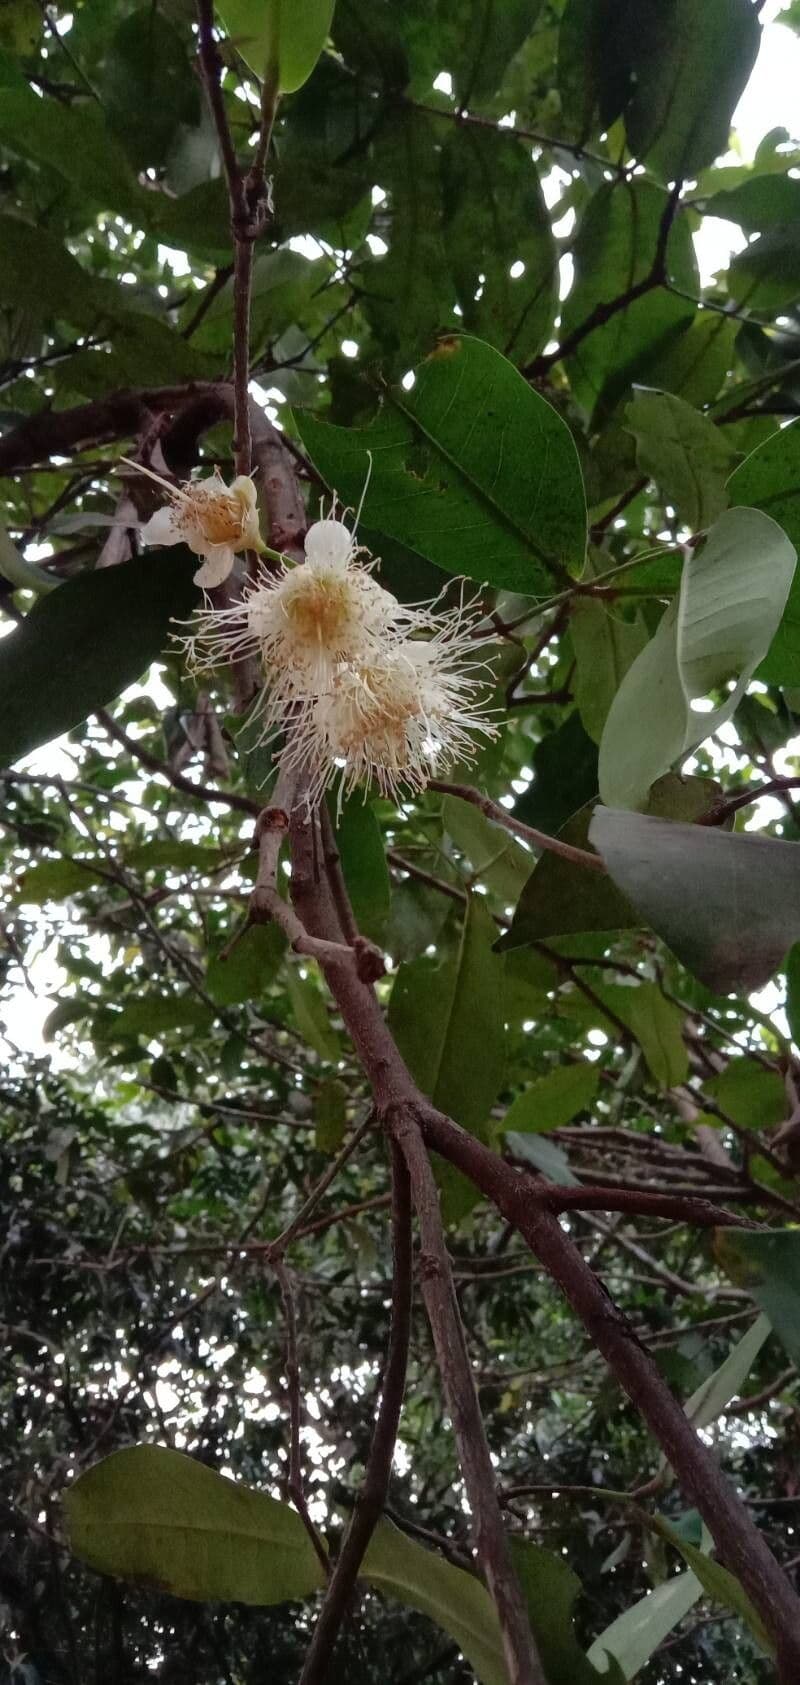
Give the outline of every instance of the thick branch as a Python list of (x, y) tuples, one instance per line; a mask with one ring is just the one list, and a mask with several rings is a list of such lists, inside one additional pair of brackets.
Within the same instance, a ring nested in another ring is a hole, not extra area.
[(381, 1386), (381, 1400), (366, 1466), (364, 1481), (328, 1588), (298, 1685), (321, 1685), (355, 1588), (358, 1573), (371, 1537), (385, 1507), (404, 1393), (410, 1330), (413, 1285), (410, 1186), (407, 1170), (398, 1148), (394, 1146), (392, 1170), (392, 1217), (393, 1265), (392, 1316), (387, 1359)]

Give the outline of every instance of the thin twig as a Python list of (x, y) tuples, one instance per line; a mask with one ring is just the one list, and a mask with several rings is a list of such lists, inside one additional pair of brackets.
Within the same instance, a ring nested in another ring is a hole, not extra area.
[(471, 786), (430, 779), (428, 787), (432, 790), (451, 795), (470, 803), (495, 823), (521, 838), (539, 850), (556, 854), (574, 864), (602, 873), (606, 873), (606, 866), (598, 855), (576, 847), (560, 839), (529, 826), (517, 819), (501, 805)]
[(334, 1569), (298, 1685), (319, 1685), (326, 1676), (328, 1665), (349, 1606), (367, 1546), (385, 1506), (404, 1393), (410, 1330), (413, 1285), (410, 1187), (407, 1169), (398, 1148), (393, 1146), (392, 1181), (393, 1286), (392, 1295), (392, 1315), (387, 1358), (381, 1386), (381, 1400), (367, 1462), (364, 1481)]

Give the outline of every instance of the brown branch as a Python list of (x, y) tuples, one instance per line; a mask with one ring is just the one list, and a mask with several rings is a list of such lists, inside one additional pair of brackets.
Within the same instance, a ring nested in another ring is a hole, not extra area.
[(586, 338), (640, 298), (659, 287), (667, 285), (669, 279), (667, 258), (670, 232), (679, 206), (682, 183), (679, 179), (671, 189), (661, 219), (653, 261), (646, 275), (611, 300), (598, 302), (586, 318), (551, 352), (540, 353), (523, 371), (528, 379), (540, 378), (555, 364), (572, 354)]
[(538, 1182), (535, 1187), (536, 1198), (542, 1200), (551, 1212), (580, 1211), (611, 1211), (632, 1216), (657, 1216), (705, 1227), (762, 1227), (738, 1215), (719, 1207), (703, 1197), (677, 1196), (673, 1194), (590, 1186), (564, 1187)]
[(516, 819), (501, 805), (471, 786), (462, 784), (455, 784), (432, 778), (427, 786), (432, 790), (451, 795), (470, 803), (495, 823), (523, 839), (537, 849), (556, 854), (574, 864), (602, 873), (606, 873), (606, 866), (600, 856), (567, 843), (560, 839), (531, 827)]
[(17, 470), (42, 461), (54, 454), (65, 455), (74, 449), (135, 434), (152, 419), (154, 413), (174, 410), (191, 398), (215, 394), (219, 389), (215, 382), (188, 382), (184, 384), (111, 393), (105, 398), (60, 411), (44, 410), (27, 418), (0, 439), (0, 475), (11, 474)]
[(800, 787), (800, 777), (796, 776), (774, 777), (759, 787), (748, 789), (727, 797), (720, 797), (710, 809), (695, 820), (696, 824), (706, 826), (717, 826), (722, 824), (732, 815), (742, 808), (753, 803), (770, 794), (782, 793)]
[(352, 1597), (367, 1546), (385, 1506), (404, 1393), (410, 1332), (413, 1285), (410, 1186), (407, 1170), (398, 1148), (393, 1146), (392, 1183), (393, 1282), (391, 1324), (387, 1358), (381, 1386), (381, 1400), (366, 1465), (364, 1481), (334, 1569), (301, 1674), (299, 1685), (321, 1685)]
[(265, 177), (265, 166), (278, 99), (277, 78), (272, 68), (267, 72), (262, 89), (260, 128), (252, 164), (246, 174), (239, 165), (222, 94), (222, 60), (214, 33), (214, 0), (197, 0), (198, 26), (198, 54), (211, 113), (219, 141), (228, 188), (232, 236), (234, 244), (234, 335), (233, 358), (234, 409), (234, 444), (236, 471), (239, 475), (249, 474), (252, 466), (252, 443), (250, 427), (249, 364), (250, 315), (254, 243), (263, 231), (271, 205)]
[(96, 711), (96, 717), (110, 736), (143, 766), (153, 773), (163, 777), (177, 790), (203, 803), (219, 802), (233, 810), (256, 816), (261, 812), (261, 804), (249, 797), (236, 793), (198, 784), (171, 768), (148, 750), (137, 740), (131, 737), (105, 709)]
[(400, 1106), (387, 1119), (393, 1140), (397, 1142), (407, 1165), (420, 1232), (421, 1250), (419, 1262), (422, 1295), (426, 1306), (471, 1511), (477, 1557), (496, 1608), (511, 1685), (547, 1685), (511, 1559), (495, 1484), (494, 1472), (464, 1334), (441, 1217), (439, 1196), (429, 1158), (416, 1121), (408, 1106)]

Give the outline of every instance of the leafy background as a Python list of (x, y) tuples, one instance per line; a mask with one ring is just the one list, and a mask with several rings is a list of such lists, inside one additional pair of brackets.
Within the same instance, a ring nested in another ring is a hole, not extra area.
[[(452, 794), (347, 806), (338, 835), (360, 924), (393, 958), (383, 993), (398, 1041), (424, 1086), (459, 1122), (550, 1179), (716, 1194), (779, 1228), (797, 1221), (794, 1036), (798, 1034), (796, 799), (788, 787), (704, 833), (727, 862), (706, 866), (691, 822), (725, 796), (798, 773), (800, 596), (782, 538), (798, 543), (800, 276), (796, 137), (773, 128), (750, 159), (727, 149), (730, 118), (758, 51), (759, 11), (747, 0), (605, 5), (604, 0), (337, 2), (330, 41), (309, 81), (281, 104), (272, 162), (275, 219), (257, 247), (253, 315), (253, 393), (288, 438), (312, 515), (327, 487), (355, 506), (374, 450), (361, 530), (391, 588), (413, 600), (468, 574), (495, 620), (501, 738), (482, 755), (475, 781), (522, 822), (585, 847), (598, 790), (622, 813), (591, 828), (615, 881), (531, 850)], [(196, 71), (191, 6), (96, 0), (67, 9), (9, 0), (0, 13), (0, 380), (3, 840), (9, 1063), (2, 1085), (4, 1543), (0, 1566), (7, 1681), (257, 1681), (297, 1676), (314, 1603), (191, 1602), (92, 1573), (63, 1551), (62, 1491), (100, 1456), (140, 1441), (173, 1448), (280, 1495), (288, 1446), (284, 1308), (259, 1244), (286, 1227), (368, 1106), (363, 1078), (313, 969), (288, 960), (273, 930), (253, 931), (223, 960), (253, 876), (252, 821), (265, 775), (221, 687), (197, 693), (167, 639), (192, 602), (185, 556), (139, 556), (130, 522), (150, 507), (118, 462), (145, 441), (173, 473), (232, 464), (231, 425), (215, 396), (230, 377), (232, 305), (227, 197)], [(613, 1653), (643, 1684), (724, 1678), (760, 1685), (774, 1674), (749, 1627), (689, 1572), (673, 1544), (599, 1490), (633, 1488), (656, 1471), (654, 1447), (547, 1283), (495, 1215), (448, 1171), (442, 1181), (463, 1314), (510, 1528), (552, 1554), (530, 1568), (537, 1608), (559, 1557), (578, 1575), (579, 1662), (567, 1613), (556, 1630), (553, 1680), (583, 1678), (584, 1650), (621, 1616)], [(682, 1398), (689, 1400), (751, 1338), (712, 1390), (704, 1426), (789, 1572), (795, 1572), (797, 1414), (791, 1261), (721, 1248), (689, 1225), (583, 1213), (569, 1227)], [(358, 1488), (385, 1342), (389, 1270), (384, 1150), (368, 1134), (293, 1248), (312, 1514), (335, 1536)], [(383, 1560), (345, 1630), (331, 1677), (462, 1685), (493, 1658), (464, 1658), (464, 1581), (431, 1584), (402, 1603)], [(455, 1569), (468, 1565), (468, 1519), (421, 1311), (388, 1520)], [(242, 153), (257, 121), (255, 82), (228, 45), (224, 99)], [(697, 592), (723, 535), (711, 649), (698, 642)], [(696, 1520), (666, 1476), (656, 1503), (690, 1548), (702, 1542)], [(736, 255), (702, 280), (696, 254), (720, 216)], [(43, 978), (51, 992), (43, 1048), (29, 1030)], [(740, 862), (744, 826), (782, 850)], [(757, 1284), (776, 1334), (753, 1341)], [(228, 793), (194, 798), (182, 779)]]

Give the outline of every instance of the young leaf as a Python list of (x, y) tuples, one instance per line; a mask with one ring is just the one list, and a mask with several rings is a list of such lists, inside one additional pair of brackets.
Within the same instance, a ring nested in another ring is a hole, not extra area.
[(227, 31), (242, 56), (259, 77), (267, 80), (274, 79), (277, 91), (287, 93), (295, 91), (307, 81), (325, 45), (330, 29), (335, 0), (304, 0), (298, 5), (295, 0), (223, 0), (220, 12)]
[(733, 990), (747, 992), (762, 986), (778, 967), (793, 941), (800, 938), (800, 847), (768, 838), (670, 822), (598, 806), (590, 828), (590, 839), (603, 857), (616, 886), (638, 910), (642, 918), (668, 943), (684, 965), (717, 995)]
[[(530, 595), (552, 588), (552, 577), (582, 570), (586, 543), (585, 499), (576, 449), (566, 423), (499, 352), (473, 337), (446, 337), (417, 370), (413, 388), (393, 390), (375, 420), (366, 428), (333, 427), (306, 411), (296, 410), (294, 418), (304, 446), (326, 482), (346, 502), (356, 507), (366, 486), (363, 514), (365, 526), (395, 539), (447, 571)], [(371, 451), (372, 472), (366, 485)]]
[[(600, 794), (608, 807), (641, 807), (655, 778), (688, 753), (730, 717), (768, 649), (784, 611), (796, 563), (796, 550), (779, 525), (757, 509), (735, 508), (725, 511), (714, 524), (704, 545), (684, 566), (679, 597), (666, 611), (656, 633), (628, 671), (612, 704), (601, 740), (599, 762)], [(735, 677), (735, 687), (711, 713), (698, 713), (690, 704)]]
[(36, 603), (22, 623), (3, 640), (0, 656), (0, 765), (9, 766), (33, 749), (82, 722), (90, 712), (109, 703), (166, 649), (173, 621), (186, 618), (198, 597), (192, 579), (197, 560), (179, 549), (153, 551), (115, 567), (73, 578)]
[(113, 1453), (77, 1479), (63, 1494), (71, 1549), (78, 1558), (100, 1573), (142, 1582), (183, 1598), (268, 1605), (309, 1596), (325, 1581), (319, 1562), (300, 1516), (284, 1502), (225, 1477), (182, 1453), (153, 1445), (141, 1445)]

